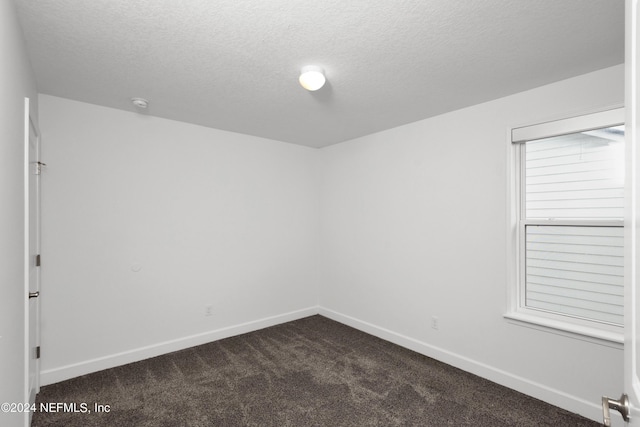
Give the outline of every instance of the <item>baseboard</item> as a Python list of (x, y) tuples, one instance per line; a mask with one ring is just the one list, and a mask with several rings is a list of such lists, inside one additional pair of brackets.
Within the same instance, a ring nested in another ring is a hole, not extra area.
[(567, 410), (599, 422), (602, 418), (602, 408), (598, 405), (544, 385), (449, 351), (344, 314), (320, 306), (316, 306), (282, 314), (160, 343), (49, 370), (42, 371), (40, 377), (42, 387), (48, 385), (101, 370), (107, 369), (218, 340), (318, 314), (445, 363)]
[(602, 410), (601, 406), (544, 385), (449, 351), (403, 335), (358, 319), (320, 306), (318, 314), (419, 353), (463, 370), (548, 403), (598, 422), (602, 422)]
[(110, 355), (48, 370), (41, 371), (40, 375), (41, 387), (83, 375), (146, 359), (175, 351), (250, 332), (318, 314), (318, 307), (314, 306), (274, 316), (264, 318), (240, 324), (185, 337)]

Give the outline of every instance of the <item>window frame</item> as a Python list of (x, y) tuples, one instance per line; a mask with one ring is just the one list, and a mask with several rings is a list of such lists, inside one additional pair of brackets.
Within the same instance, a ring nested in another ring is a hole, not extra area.
[(551, 219), (543, 218), (527, 219), (525, 208), (525, 143), (529, 141), (621, 125), (625, 122), (624, 107), (614, 106), (605, 109), (568, 117), (562, 117), (542, 122), (516, 127), (508, 128), (508, 147), (509, 197), (508, 209), (509, 241), (508, 247), (509, 265), (508, 307), (504, 317), (509, 321), (526, 326), (598, 342), (617, 347), (621, 346), (624, 340), (623, 336), (624, 326), (547, 311), (526, 306), (526, 227), (531, 225), (550, 226), (591, 226), (624, 227), (624, 219), (583, 220), (579, 219)]

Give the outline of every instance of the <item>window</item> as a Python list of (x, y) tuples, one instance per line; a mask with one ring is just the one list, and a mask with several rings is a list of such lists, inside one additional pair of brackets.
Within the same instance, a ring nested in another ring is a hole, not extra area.
[(518, 284), (513, 303), (513, 312), (545, 325), (601, 337), (614, 336), (598, 334), (600, 330), (620, 335), (623, 323), (624, 267), (624, 140), (623, 109), (617, 109), (600, 113), (515, 129), (511, 132), (515, 155), (515, 247), (517, 255), (514, 259)]

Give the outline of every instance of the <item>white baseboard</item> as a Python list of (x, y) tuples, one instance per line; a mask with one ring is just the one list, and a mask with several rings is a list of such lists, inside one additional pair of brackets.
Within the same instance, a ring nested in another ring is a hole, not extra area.
[(600, 405), (585, 400), (527, 379), (449, 351), (403, 335), (358, 319), (320, 306), (318, 314), (419, 353), (471, 373), (496, 383), (515, 390), (556, 406), (598, 422), (602, 422), (602, 409)]
[(168, 353), (242, 334), (318, 314), (318, 307), (314, 306), (295, 311), (248, 322), (160, 343), (85, 361), (48, 370), (41, 371), (40, 376), (41, 386), (52, 384), (69, 379), (106, 369), (146, 359)]
[(316, 306), (265, 318), (161, 343), (57, 368), (40, 372), (41, 385), (44, 386), (94, 372), (149, 358), (276, 325), (318, 314), (445, 363), (551, 404), (601, 423), (602, 411), (601, 406), (527, 379), (449, 351), (338, 312), (322, 307)]

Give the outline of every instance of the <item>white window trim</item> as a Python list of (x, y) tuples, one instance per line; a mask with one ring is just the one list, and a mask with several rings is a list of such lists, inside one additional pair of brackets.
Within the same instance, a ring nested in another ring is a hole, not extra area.
[[(508, 278), (507, 295), (507, 309), (504, 316), (510, 323), (593, 342), (618, 348), (622, 348), (624, 340), (624, 328), (620, 326), (605, 324), (524, 307), (523, 283), (524, 277), (523, 264), (524, 252), (522, 248), (522, 233), (520, 217), (524, 196), (521, 192), (521, 153), (524, 144), (520, 142), (605, 127), (624, 124), (625, 118), (624, 108), (620, 105), (601, 109), (571, 116), (558, 117), (541, 122), (510, 127), (507, 131), (507, 171), (509, 175), (507, 181), (508, 202), (507, 207), (507, 267)], [(623, 226), (623, 220), (598, 221), (597, 225)], [(563, 221), (553, 221), (553, 225), (563, 225)], [(526, 223), (537, 224), (542, 221), (531, 220)], [(550, 220), (544, 220), (545, 224), (551, 225)], [(590, 221), (583, 221), (585, 225), (591, 225)]]

